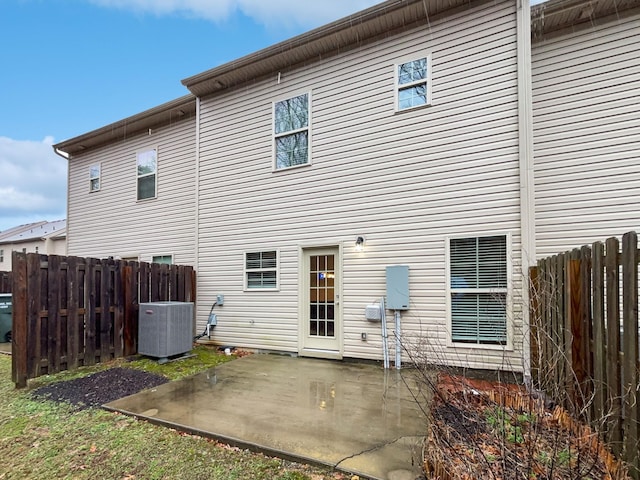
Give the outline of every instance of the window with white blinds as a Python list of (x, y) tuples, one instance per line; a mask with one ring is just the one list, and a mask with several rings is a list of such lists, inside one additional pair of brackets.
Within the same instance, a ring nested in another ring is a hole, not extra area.
[(507, 251), (507, 236), (493, 236), (449, 239), (449, 262), (451, 306), (451, 322), (452, 342), (457, 343), (507, 345), (507, 324), (506, 305), (508, 288), (507, 275), (508, 264)]
[(245, 289), (253, 290), (257, 289), (268, 290), (275, 290), (278, 288), (277, 279), (277, 270), (278, 266), (277, 259), (277, 251), (266, 251), (262, 252), (257, 252), (245, 253)]

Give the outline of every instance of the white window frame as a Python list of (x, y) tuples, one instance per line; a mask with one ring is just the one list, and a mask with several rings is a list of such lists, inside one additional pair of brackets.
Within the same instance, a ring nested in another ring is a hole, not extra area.
[[(92, 193), (97, 192), (101, 190), (101, 163), (97, 163), (89, 165), (89, 192)], [(97, 188), (94, 188), (94, 180), (97, 180)], [(97, 176), (93, 174), (95, 169), (97, 169)]]
[[(158, 195), (158, 151), (158, 147), (153, 147), (142, 150), (136, 151), (136, 198), (139, 202), (151, 200), (156, 199)], [(155, 172), (141, 175), (138, 173), (138, 169), (140, 158), (143, 155), (150, 152), (154, 152), (155, 156)], [(150, 176), (155, 174), (154, 191), (154, 195), (150, 197), (143, 198), (139, 198), (139, 182), (141, 178), (145, 178)]]
[(163, 258), (168, 257), (170, 258), (170, 263), (168, 263), (168, 265), (173, 265), (174, 263), (174, 254), (155, 254), (151, 256), (151, 263), (154, 263), (165, 264), (167, 263), (161, 262), (156, 262), (155, 259), (161, 257)]
[[(396, 113), (410, 111), (430, 106), (432, 102), (432, 57), (431, 53), (427, 53), (420, 55), (416, 55), (409, 58), (404, 58), (394, 65), (394, 103)], [(426, 79), (422, 79), (408, 83), (400, 85), (399, 72), (399, 66), (422, 59), (426, 59), (427, 66)], [(409, 88), (416, 86), (422, 84), (426, 84), (426, 104), (418, 105), (400, 109), (399, 100), (400, 91)]]
[[(269, 249), (256, 249), (244, 251), (242, 259), (243, 261), (243, 288), (245, 292), (276, 291), (280, 291), (280, 250), (271, 248)], [(267, 253), (269, 252), (275, 252), (276, 258), (276, 264), (275, 268), (259, 268), (247, 269), (247, 254), (263, 253)], [(275, 287), (269, 287), (251, 288), (248, 284), (248, 274), (256, 272), (267, 272), (270, 271), (275, 271)]]
[[(513, 351), (513, 308), (512, 303), (513, 289), (512, 235), (507, 232), (490, 232), (472, 233), (465, 235), (450, 236), (445, 239), (445, 254), (446, 284), (445, 288), (447, 325), (448, 329), (447, 342), (448, 347), (490, 350)], [(489, 237), (500, 236), (505, 237), (506, 247), (506, 287), (476, 288), (452, 288), (451, 283), (451, 240)], [(453, 338), (452, 297), (454, 293), (468, 293), (472, 294), (491, 293), (505, 293), (506, 344), (455, 342)]]
[[(277, 172), (286, 171), (291, 169), (312, 166), (312, 92), (308, 91), (291, 95), (278, 99), (272, 103), (272, 171)], [(284, 132), (276, 133), (276, 104), (307, 94), (307, 127)], [(277, 139), (288, 136), (307, 131), (307, 162), (303, 164), (295, 165), (284, 167), (278, 167), (277, 162)]]

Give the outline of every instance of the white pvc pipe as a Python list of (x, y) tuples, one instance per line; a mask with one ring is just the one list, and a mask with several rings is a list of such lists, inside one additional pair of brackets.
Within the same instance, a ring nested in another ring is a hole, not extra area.
[(383, 365), (384, 369), (388, 369), (389, 367), (388, 337), (387, 331), (386, 316), (386, 310), (384, 298), (383, 296), (380, 301), (381, 317), (382, 342), (383, 350)]
[(397, 309), (394, 313), (395, 321), (395, 333), (396, 337), (395, 350), (395, 368), (400, 370), (401, 366), (401, 352), (402, 348), (401, 339), (401, 318), (400, 313)]

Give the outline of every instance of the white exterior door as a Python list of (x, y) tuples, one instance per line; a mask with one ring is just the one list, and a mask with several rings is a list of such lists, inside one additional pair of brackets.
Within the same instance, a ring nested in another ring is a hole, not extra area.
[(300, 337), (300, 355), (321, 357), (340, 358), (341, 354), (342, 324), (340, 298), (341, 273), (338, 248), (305, 249), (302, 256), (303, 265), (302, 270), (301, 320)]

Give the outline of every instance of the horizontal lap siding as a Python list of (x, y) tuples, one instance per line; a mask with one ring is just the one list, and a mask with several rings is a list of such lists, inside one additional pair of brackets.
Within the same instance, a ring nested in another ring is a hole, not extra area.
[[(191, 118), (173, 125), (153, 130), (151, 134), (138, 135), (116, 144), (74, 158), (69, 162), (70, 172), (68, 250), (70, 255), (89, 256), (103, 258), (108, 256), (121, 257), (139, 256), (142, 261), (150, 261), (153, 255), (174, 254), (174, 263), (192, 265), (195, 261), (195, 120)], [(136, 151), (158, 148), (158, 170), (157, 199), (137, 202)], [(89, 165), (101, 162), (101, 191), (89, 193)]]
[[(276, 78), (202, 101), (200, 186), (199, 326), (202, 330), (215, 293), (225, 293), (225, 305), (219, 309), (215, 337), (219, 343), (296, 352), (298, 347), (299, 250), (308, 245), (343, 245), (344, 356), (382, 359), (380, 325), (366, 322), (363, 308), (385, 294), (385, 265), (410, 265), (411, 309), (403, 314), (403, 326), (407, 340), (424, 334), (434, 349), (430, 359), (485, 368), (518, 368), (521, 352), (502, 352), (447, 348), (445, 293), (445, 237), (498, 232), (511, 233), (516, 266), (520, 247), (515, 7), (507, 2), (480, 6), (401, 35), (370, 44), (313, 65), (281, 73), (279, 86)], [(312, 166), (272, 173), (272, 102), (308, 91), (312, 91)], [(394, 64), (428, 54), (432, 54), (433, 105), (427, 108), (394, 114)], [(280, 251), (280, 292), (243, 292), (243, 251), (272, 250)], [(353, 246), (357, 235), (366, 236), (365, 252), (356, 253)], [(361, 332), (368, 332), (368, 342), (361, 341)]]
[(541, 257), (640, 228), (640, 88), (640, 11), (625, 18), (612, 18), (596, 26), (535, 42), (532, 47), (536, 197), (537, 254)]

